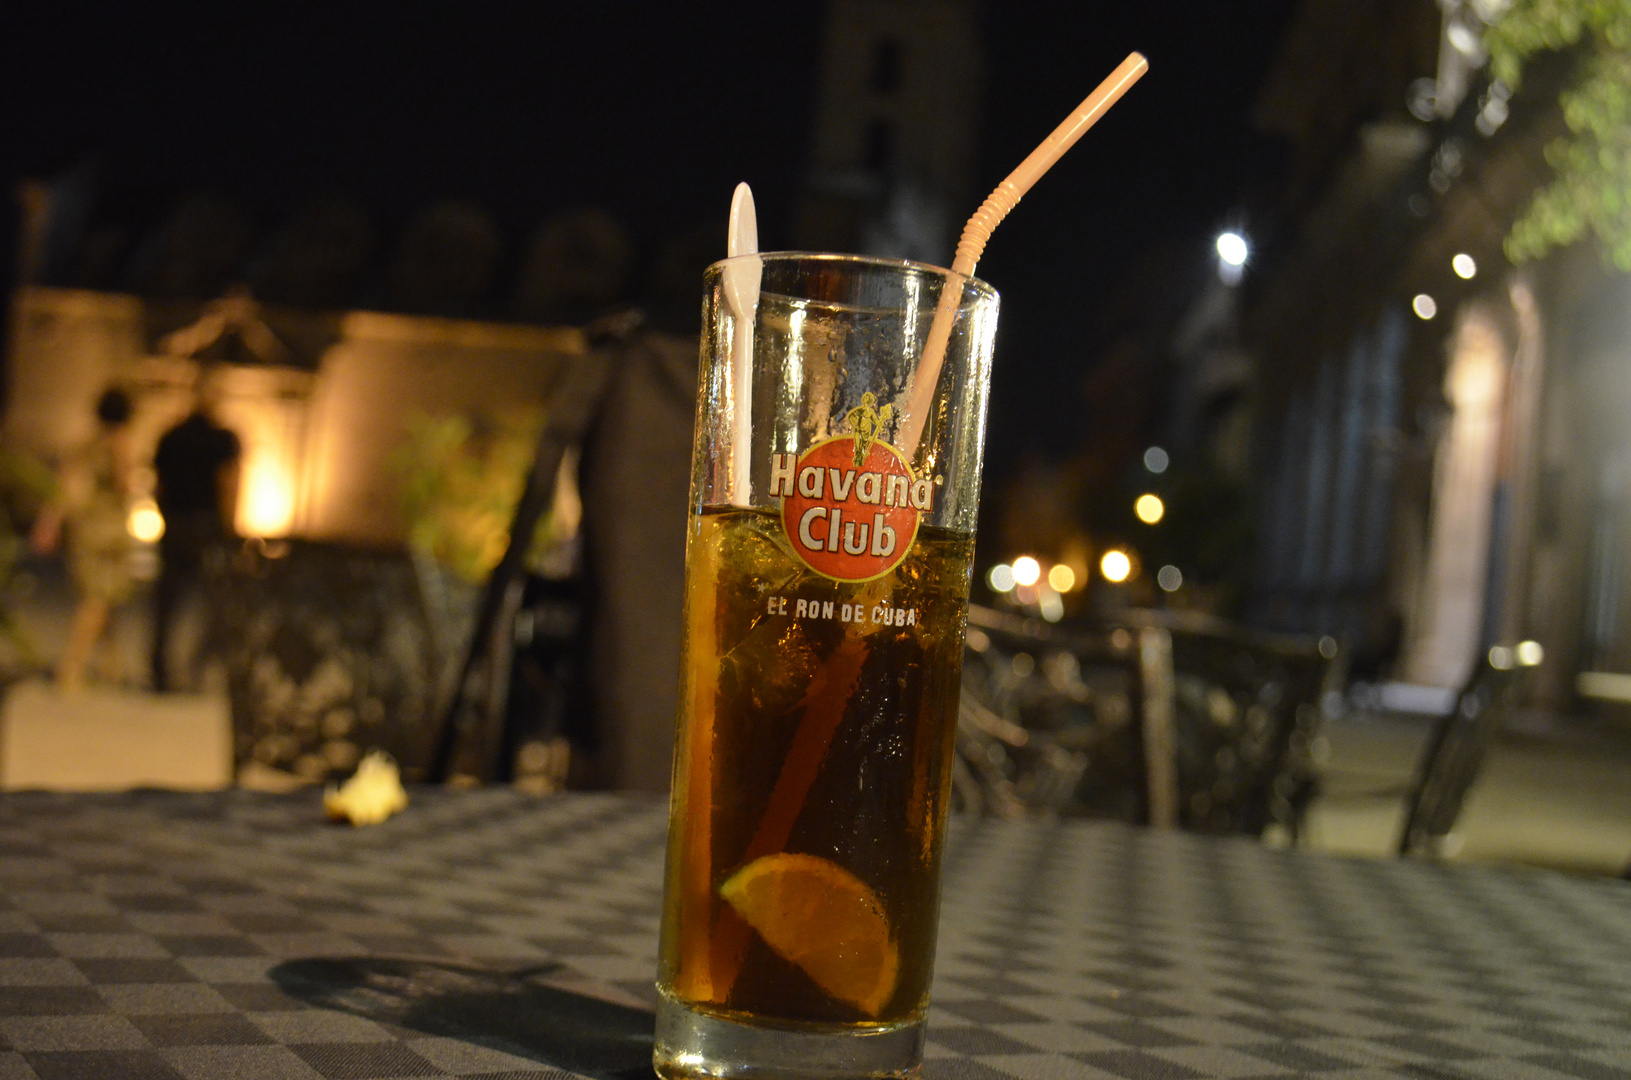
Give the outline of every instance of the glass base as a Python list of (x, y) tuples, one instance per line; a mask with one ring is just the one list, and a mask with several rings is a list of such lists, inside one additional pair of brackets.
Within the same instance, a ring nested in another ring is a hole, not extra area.
[(915, 1078), (919, 1075), (926, 1023), (920, 1020), (882, 1028), (858, 1030), (835, 1026), (778, 1027), (752, 1025), (715, 1017), (690, 1008), (664, 994), (658, 1003), (653, 1067), (664, 1080), (835, 1080), (839, 1078)]

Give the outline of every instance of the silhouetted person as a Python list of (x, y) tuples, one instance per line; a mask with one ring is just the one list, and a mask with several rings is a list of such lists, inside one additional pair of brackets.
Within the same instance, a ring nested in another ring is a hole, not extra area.
[(98, 430), (91, 440), (74, 450), (62, 464), (59, 493), (36, 519), (31, 538), (34, 549), (43, 554), (55, 549), (66, 531), (67, 565), (78, 599), (65, 649), (56, 671), (58, 685), (74, 691), (83, 683), (90, 661), (107, 628), (112, 610), (130, 598), (134, 584), (130, 566), (132, 543), (125, 523), (130, 499), (131, 464), (127, 430), (133, 404), (123, 391), (108, 388), (96, 404)]
[(160, 568), (154, 595), (152, 649), (152, 688), (159, 693), (170, 689), (168, 664), (171, 632), (182, 599), (191, 588), (201, 585), (206, 552), (232, 535), (241, 448), (239, 437), (212, 418), (212, 381), (206, 381), (195, 409), (160, 439), (155, 453), (156, 499), (166, 527), (159, 542)]

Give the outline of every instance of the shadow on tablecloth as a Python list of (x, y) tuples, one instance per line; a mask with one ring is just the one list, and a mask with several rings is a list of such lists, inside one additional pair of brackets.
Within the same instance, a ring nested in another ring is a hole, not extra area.
[(313, 1005), (438, 1036), (460, 1039), (601, 1080), (650, 1080), (654, 1075), (651, 1065), (654, 1019), (652, 1013), (580, 994), (539, 981), (559, 970), (557, 964), (503, 972), (426, 960), (366, 958), (305, 959), (286, 962), (271, 970), (270, 977), (289, 995)]

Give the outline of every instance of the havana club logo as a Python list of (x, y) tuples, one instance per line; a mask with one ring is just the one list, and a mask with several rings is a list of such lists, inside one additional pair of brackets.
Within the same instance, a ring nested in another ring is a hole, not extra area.
[(929, 478), (917, 479), (903, 455), (893, 446), (877, 438), (890, 419), (890, 405), (877, 410), (871, 392), (847, 416), (851, 432), (816, 443), (799, 456), (778, 453), (772, 456), (770, 495), (782, 498), (782, 524), (794, 552), (815, 572), (839, 581), (861, 582), (882, 576), (895, 568), (905, 557), (914, 542), (921, 512), (930, 511), (935, 489)]

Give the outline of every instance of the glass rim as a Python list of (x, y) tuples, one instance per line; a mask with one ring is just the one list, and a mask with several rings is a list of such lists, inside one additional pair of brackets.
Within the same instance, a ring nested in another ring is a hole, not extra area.
[(999, 293), (991, 284), (975, 276), (961, 274), (951, 269), (919, 261), (843, 253), (788, 250), (735, 256), (717, 260), (706, 267), (709, 272), (735, 262), (751, 259), (782, 262), (827, 262), (863, 265), (886, 270), (907, 270), (944, 279), (959, 278), (968, 286), (972, 286), (982, 298), (999, 299)]

